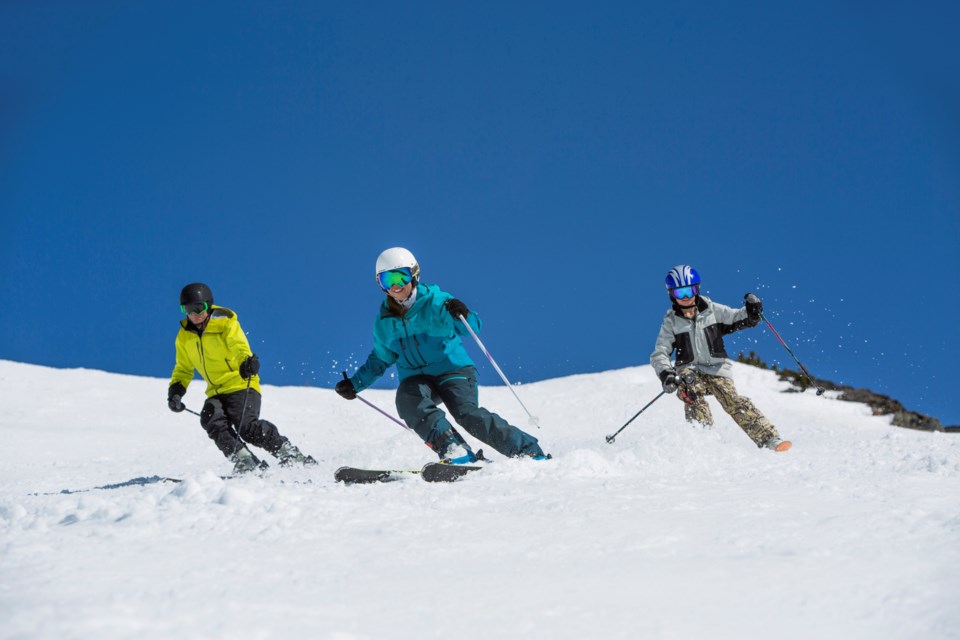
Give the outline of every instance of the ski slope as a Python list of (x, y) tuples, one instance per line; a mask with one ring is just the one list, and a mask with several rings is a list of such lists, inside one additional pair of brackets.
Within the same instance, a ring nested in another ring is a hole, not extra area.
[[(535, 432), (554, 461), (510, 461), (489, 450), (493, 465), (457, 483), (437, 486), (415, 478), (370, 487), (334, 484), (333, 471), (341, 465), (417, 468), (433, 457), (417, 438), (357, 401), (346, 402), (327, 389), (264, 386), (263, 416), (321, 463), (313, 470), (272, 468), (265, 476), (221, 480), (231, 469), (200, 428), (197, 417), (166, 409), (166, 381), (87, 370), (59, 370), (0, 360), (0, 638), (409, 639), (454, 638), (871, 638), (960, 638), (960, 435), (900, 430), (862, 405), (785, 391), (772, 372), (734, 364), (737, 384), (795, 445), (785, 455), (757, 449), (711, 398), (717, 425), (712, 431), (687, 426), (676, 397), (660, 398), (610, 445), (603, 440), (661, 390), (649, 366), (542, 381), (516, 389), (543, 427)], [(526, 429), (526, 416), (506, 387), (481, 388), (481, 403)], [(88, 491), (82, 490), (156, 475), (183, 478), (183, 483), (158, 483)], [(393, 413), (392, 391), (366, 391), (363, 396)], [(187, 407), (200, 410), (203, 384), (197, 380), (185, 398)]]

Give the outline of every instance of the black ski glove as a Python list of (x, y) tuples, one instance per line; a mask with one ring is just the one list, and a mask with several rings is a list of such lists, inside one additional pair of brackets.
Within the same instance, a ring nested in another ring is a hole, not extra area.
[(239, 368), (240, 376), (244, 379), (248, 379), (255, 375), (257, 375), (259, 371), (260, 365), (257, 355), (253, 354), (242, 362)]
[(754, 293), (749, 293), (744, 296), (745, 306), (748, 317), (752, 320), (758, 322), (760, 321), (763, 308), (762, 301)]
[(182, 402), (182, 397), (186, 391), (182, 384), (178, 383), (174, 383), (168, 387), (168, 406), (171, 411), (176, 412), (181, 412), (186, 408)]
[(455, 319), (459, 319), (461, 317), (466, 318), (470, 312), (467, 306), (460, 300), (453, 298), (445, 302), (446, 309)]
[(677, 390), (679, 382), (675, 370), (671, 368), (668, 368), (661, 372), (660, 377), (663, 389), (667, 393), (673, 393)]
[(335, 387), (335, 392), (345, 399), (352, 400), (357, 398), (357, 392), (353, 384), (350, 379), (345, 377), (344, 380), (339, 381)]

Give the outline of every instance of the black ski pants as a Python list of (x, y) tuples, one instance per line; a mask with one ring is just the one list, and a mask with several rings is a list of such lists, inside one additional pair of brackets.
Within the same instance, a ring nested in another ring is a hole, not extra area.
[[(261, 406), (261, 394), (251, 389), (211, 397), (206, 400), (201, 411), (200, 423), (221, 452), (229, 458), (241, 447), (237, 439), (236, 432), (248, 443), (262, 448), (274, 455), (287, 439), (280, 435), (276, 426), (270, 422), (259, 418)], [(247, 394), (246, 409), (244, 410), (244, 395)], [(243, 424), (239, 424), (242, 415)]]

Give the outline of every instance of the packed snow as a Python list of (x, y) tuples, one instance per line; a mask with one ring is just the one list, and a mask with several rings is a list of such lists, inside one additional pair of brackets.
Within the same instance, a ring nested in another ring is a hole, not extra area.
[[(784, 455), (756, 448), (713, 400), (714, 429), (687, 426), (677, 397), (663, 396), (608, 445), (604, 440), (661, 391), (649, 366), (537, 382), (514, 388), (543, 427), (531, 428), (553, 461), (510, 461), (487, 449), (493, 464), (453, 484), (429, 484), (412, 475), (387, 484), (346, 486), (332, 481), (339, 466), (416, 469), (434, 457), (419, 439), (361, 403), (344, 401), (328, 389), (264, 386), (263, 416), (320, 463), (309, 470), (272, 468), (264, 475), (222, 480), (232, 470), (192, 416), (168, 411), (166, 380), (0, 361), (2, 460), (0, 476), (0, 638), (297, 638), (346, 639), (519, 638), (960, 638), (960, 435), (899, 430), (863, 405), (788, 391), (772, 372), (734, 364), (735, 381), (795, 446)], [(480, 402), (525, 429), (528, 417), (506, 387), (483, 387)], [(363, 397), (393, 413), (393, 392), (368, 390)], [(186, 406), (199, 411), (205, 386), (198, 379), (185, 397)], [(183, 478), (182, 483), (147, 482), (153, 475)]]

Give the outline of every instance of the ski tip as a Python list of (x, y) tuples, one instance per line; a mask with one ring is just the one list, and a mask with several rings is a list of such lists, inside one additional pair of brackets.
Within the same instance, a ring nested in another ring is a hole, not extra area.
[(420, 475), (422, 479), (428, 482), (452, 482), (458, 480), (466, 474), (485, 468), (481, 466), (474, 466), (462, 464), (453, 464), (442, 462), (432, 462), (427, 464), (420, 470)]
[(780, 453), (788, 451), (792, 446), (792, 441), (784, 440), (775, 447), (774, 452)]
[(354, 468), (347, 466), (342, 466), (336, 470), (334, 474), (334, 478), (335, 482), (343, 482), (349, 484), (349, 475)]

